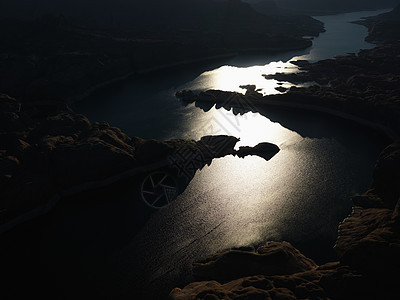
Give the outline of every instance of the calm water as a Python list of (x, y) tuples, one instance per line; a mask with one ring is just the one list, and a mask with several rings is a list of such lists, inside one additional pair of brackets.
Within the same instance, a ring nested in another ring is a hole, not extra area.
[[(366, 28), (348, 22), (378, 12), (361, 12), (333, 16), (317, 17), (325, 23), (327, 32), (314, 39), (314, 46), (308, 50), (272, 55), (242, 56), (213, 64), (206, 64), (157, 73), (117, 84), (98, 93), (76, 107), (93, 121), (106, 121), (120, 128), (130, 135), (166, 140), (172, 138), (198, 139), (206, 134), (230, 134), (241, 138), (240, 145), (254, 145), (260, 142), (271, 142), (279, 145), (281, 151), (269, 161), (254, 156), (243, 159), (230, 156), (213, 161), (211, 165), (198, 172), (183, 194), (168, 207), (152, 215), (134, 235), (123, 249), (115, 254), (109, 263), (113, 269), (106, 276), (119, 292), (124, 293), (139, 286), (148, 292), (168, 290), (172, 286), (190, 279), (190, 263), (225, 248), (259, 244), (267, 240), (288, 240), (318, 261), (334, 259), (334, 254), (331, 250), (336, 236), (337, 225), (350, 211), (352, 194), (364, 191), (370, 184), (373, 166), (379, 152), (386, 142), (375, 133), (348, 122), (314, 113), (270, 109), (242, 115), (213, 107), (198, 107), (193, 104), (185, 106), (174, 97), (176, 91), (183, 88), (199, 90), (211, 88), (240, 91), (240, 84), (256, 84), (265, 94), (276, 93), (277, 81), (265, 80), (261, 75), (277, 72), (292, 72), (296, 70), (289, 60), (303, 59), (320, 60), (373, 47), (363, 41), (367, 33)], [(83, 234), (90, 243), (96, 245), (100, 239), (113, 235), (91, 227), (98, 235)], [(129, 214), (134, 218), (135, 209), (119, 204), (124, 207), (125, 227), (130, 227)], [(101, 216), (100, 212), (91, 212), (93, 218)], [(117, 208), (105, 205), (104, 212)], [(77, 219), (87, 219), (87, 215), (80, 214)], [(134, 197), (128, 192), (124, 198)]]

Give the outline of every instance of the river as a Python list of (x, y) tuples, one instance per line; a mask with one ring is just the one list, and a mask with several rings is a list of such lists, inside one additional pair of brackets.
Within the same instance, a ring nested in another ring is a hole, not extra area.
[[(134, 191), (127, 191), (109, 202), (103, 201), (79, 210), (76, 203), (68, 203), (47, 235), (57, 241), (48, 251), (60, 254), (67, 248), (79, 258), (82, 276), (89, 276), (97, 288), (102, 287), (106, 292), (155, 298), (175, 285), (181, 285), (190, 280), (190, 264), (224, 248), (256, 246), (268, 240), (287, 240), (318, 262), (336, 259), (333, 248), (339, 222), (350, 213), (352, 194), (365, 191), (370, 184), (374, 162), (387, 141), (377, 133), (350, 122), (316, 113), (278, 109), (265, 109), (240, 115), (225, 109), (192, 104), (184, 105), (174, 97), (176, 91), (182, 89), (202, 90), (211, 88), (244, 92), (239, 86), (243, 84), (256, 84), (264, 94), (279, 93), (274, 89), (280, 84), (274, 80), (265, 80), (261, 75), (277, 72), (294, 72), (297, 68), (289, 60), (304, 59), (315, 61), (374, 47), (364, 41), (368, 29), (348, 22), (384, 11), (351, 13), (317, 18), (325, 23), (326, 32), (315, 38), (311, 49), (270, 55), (266, 54), (243, 55), (222, 61), (179, 67), (173, 70), (166, 70), (121, 82), (100, 91), (76, 106), (76, 110), (88, 116), (91, 121), (106, 121), (131, 135), (164, 140), (172, 138), (198, 139), (207, 134), (228, 134), (241, 138), (239, 145), (253, 146), (260, 142), (273, 142), (282, 150), (269, 161), (253, 156), (242, 158), (230, 156), (215, 160), (197, 173), (186, 189), (170, 206), (144, 217), (140, 210), (145, 208), (129, 202), (134, 196)], [(116, 241), (123, 233), (125, 242), (119, 247), (104, 246)], [(72, 265), (77, 265), (73, 258), (68, 258)], [(114, 249), (105, 252), (104, 247)], [(288, 88), (290, 83), (281, 83)], [(74, 235), (65, 234), (72, 231)]]

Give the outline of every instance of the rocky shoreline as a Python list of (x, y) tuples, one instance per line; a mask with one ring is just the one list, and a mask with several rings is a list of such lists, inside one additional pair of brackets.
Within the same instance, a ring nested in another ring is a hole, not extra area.
[(235, 108), (244, 111), (255, 111), (259, 108), (271, 106), (278, 106), (310, 109), (333, 114), (362, 122), (371, 126), (377, 125), (393, 139), (398, 138), (400, 131), (400, 123), (398, 117), (400, 115), (399, 96), (400, 77), (397, 71), (400, 67), (399, 50), (400, 42), (391, 42), (380, 45), (371, 50), (362, 50), (358, 56), (343, 56), (311, 64), (304, 61), (294, 61), (299, 67), (301, 72), (292, 74), (278, 73), (274, 75), (264, 75), (268, 79), (274, 79), (280, 82), (288, 81), (295, 84), (316, 81), (320, 84), (329, 84), (329, 86), (314, 85), (307, 88), (292, 87), (288, 92), (281, 94), (264, 96), (256, 90), (256, 86), (246, 86), (247, 92), (243, 94), (235, 92), (229, 92), (210, 90), (197, 94), (190, 91), (181, 91), (177, 93), (177, 97), (186, 102), (205, 102), (228, 108)]

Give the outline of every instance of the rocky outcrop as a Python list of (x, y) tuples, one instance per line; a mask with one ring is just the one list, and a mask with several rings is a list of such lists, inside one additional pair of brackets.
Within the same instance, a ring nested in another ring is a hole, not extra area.
[(271, 242), (260, 248), (255, 252), (236, 250), (230, 250), (219, 253), (214, 256), (207, 258), (206, 261), (193, 264), (193, 273), (195, 278), (199, 280), (216, 280), (220, 282), (227, 282), (239, 278), (248, 276), (261, 274), (266, 275), (284, 275), (296, 273), (313, 269), (317, 267), (315, 263), (303, 255), (289, 243), (285, 242), (278, 243), (276, 242)]
[[(169, 299), (179, 300), (196, 299), (369, 299), (373, 294), (374, 290), (367, 285), (371, 282), (360, 273), (350, 267), (342, 265), (338, 262), (332, 262), (318, 267), (312, 260), (305, 257), (287, 242), (272, 242), (258, 249), (258, 253), (248, 252), (234, 250), (226, 251), (216, 257), (227, 260), (224, 266), (217, 260), (209, 259), (209, 264), (214, 267), (217, 272), (207, 273), (207, 280), (190, 284), (181, 289), (176, 288), (170, 292)], [(220, 280), (219, 268), (223, 268), (228, 276), (227, 279), (239, 274), (234, 272), (240, 267), (246, 271), (241, 274), (249, 273), (254, 274), (231, 280)], [(234, 270), (233, 274), (227, 271)]]
[(146, 140), (136, 137), (129, 137), (119, 129), (104, 122), (91, 123), (85, 116), (74, 113), (66, 106), (27, 106), (6, 95), (0, 94), (0, 209), (2, 216), (0, 220), (0, 228), (6, 230), (5, 224), (12, 224), (13, 220), (35, 210), (29, 217), (33, 217), (52, 208), (56, 196), (70, 195), (81, 191), (106, 185), (124, 178), (162, 168), (170, 168), (179, 176), (183, 173), (189, 176), (186, 180), (191, 180), (197, 170), (202, 168), (214, 159), (228, 155), (260, 155), (268, 160), (280, 150), (275, 145), (266, 144), (240, 151), (233, 150), (239, 139), (231, 136), (206, 136), (197, 141), (178, 140), (178, 139), (162, 142), (154, 140)]
[(262, 157), (267, 160), (268, 160), (281, 150), (279, 148), (277, 145), (269, 143), (260, 143), (253, 147), (243, 146), (239, 147), (239, 151), (236, 151), (236, 155), (240, 157), (244, 157), (250, 155), (256, 155)]
[(372, 185), (370, 190), (364, 194), (353, 198), (356, 206), (350, 216), (343, 221), (339, 228), (338, 237), (335, 247), (340, 257), (341, 261), (361, 271), (365, 274), (375, 277), (387, 284), (394, 284), (395, 279), (391, 276), (400, 266), (400, 225), (399, 221), (400, 191), (399, 183), (400, 167), (399, 169), (400, 157), (399, 153), (400, 145), (398, 142), (386, 148), (381, 154), (375, 167), (373, 181)]

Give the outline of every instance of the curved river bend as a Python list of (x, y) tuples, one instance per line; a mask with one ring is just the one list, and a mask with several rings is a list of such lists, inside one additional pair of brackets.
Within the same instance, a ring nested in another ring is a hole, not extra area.
[[(282, 150), (268, 162), (252, 155), (243, 159), (230, 156), (216, 160), (209, 166), (198, 172), (185, 191), (169, 206), (145, 219), (138, 230), (134, 229), (140, 218), (137, 207), (129, 203), (130, 192), (109, 203), (96, 204), (96, 208), (79, 210), (73, 203), (49, 232), (57, 242), (47, 251), (60, 254), (67, 248), (78, 256), (83, 274), (91, 277), (97, 289), (106, 281), (112, 293), (130, 294), (144, 292), (146, 296), (169, 290), (172, 286), (185, 283), (190, 277), (190, 264), (220, 250), (233, 247), (256, 246), (266, 240), (288, 240), (318, 262), (335, 258), (332, 248), (336, 235), (338, 223), (350, 212), (352, 194), (364, 191), (370, 184), (373, 166), (379, 152), (387, 142), (377, 134), (355, 124), (316, 113), (270, 109), (242, 115), (213, 107), (184, 106), (173, 96), (177, 90), (185, 88), (200, 90), (211, 88), (240, 91), (239, 84), (256, 84), (264, 94), (278, 93), (275, 89), (279, 84), (273, 80), (266, 80), (260, 75), (278, 72), (293, 72), (297, 68), (288, 62), (292, 59), (306, 59), (314, 61), (374, 47), (363, 40), (367, 33), (366, 28), (347, 22), (381, 12), (361, 12), (318, 18), (325, 23), (327, 32), (314, 39), (314, 46), (307, 50), (280, 54), (239, 56), (219, 63), (211, 63), (163, 71), (120, 83), (99, 92), (77, 106), (78, 111), (88, 116), (91, 121), (106, 121), (120, 128), (128, 134), (164, 140), (172, 138), (198, 139), (207, 134), (230, 134), (241, 138), (240, 145), (253, 146), (260, 142), (273, 142)], [(127, 241), (111, 255), (102, 248), (128, 233)], [(74, 237), (68, 236), (69, 230), (76, 230)]]

